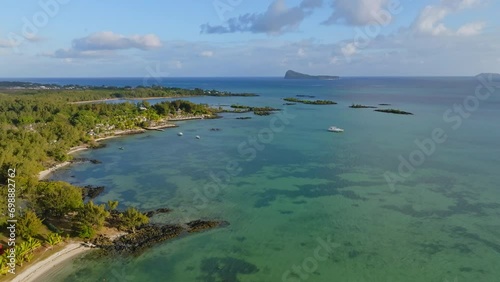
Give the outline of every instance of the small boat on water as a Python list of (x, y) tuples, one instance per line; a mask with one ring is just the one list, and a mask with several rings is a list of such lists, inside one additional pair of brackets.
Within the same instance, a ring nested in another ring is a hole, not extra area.
[(119, 150), (124, 150), (124, 148), (123, 147), (119, 147)]
[(337, 133), (341, 133), (344, 132), (344, 129), (339, 128), (335, 126), (332, 126), (328, 128), (328, 131)]
[(198, 135), (197, 134), (196, 139), (200, 139), (202, 138)]
[(181, 136), (183, 136), (183, 134), (184, 133), (180, 132), (176, 135)]

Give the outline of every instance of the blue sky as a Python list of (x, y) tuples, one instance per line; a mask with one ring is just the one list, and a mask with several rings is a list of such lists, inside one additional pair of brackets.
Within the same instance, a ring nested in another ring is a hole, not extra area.
[(234, 0), (134, 1), (112, 0), (28, 0), (20, 1), (8, 0), (2, 2), (0, 13), (0, 77), (91, 77), (148, 76), (152, 71), (162, 76), (281, 76), (288, 68), (307, 73), (348, 76), (413, 75), (472, 75), (482, 72), (500, 72), (500, 2), (492, 0), (274, 0), (267, 1)]

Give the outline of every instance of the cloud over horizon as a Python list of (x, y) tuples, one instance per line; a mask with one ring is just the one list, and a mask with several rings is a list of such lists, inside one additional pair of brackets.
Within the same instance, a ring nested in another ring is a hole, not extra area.
[(130, 49), (134, 48), (144, 50), (156, 48), (162, 46), (160, 39), (155, 34), (125, 36), (108, 31), (104, 31), (91, 34), (89, 36), (73, 40), (72, 45), (72, 49), (85, 51), (90, 50), (109, 50)]
[(58, 58), (98, 57), (101, 55), (108, 54), (113, 51), (120, 50), (135, 49), (144, 50), (149, 50), (161, 47), (162, 45), (160, 38), (154, 34), (138, 35), (126, 36), (108, 31), (104, 31), (102, 32), (98, 32), (82, 38), (77, 38), (72, 41), (72, 47), (68, 49), (59, 49), (51, 54), (44, 54), (46, 55)]

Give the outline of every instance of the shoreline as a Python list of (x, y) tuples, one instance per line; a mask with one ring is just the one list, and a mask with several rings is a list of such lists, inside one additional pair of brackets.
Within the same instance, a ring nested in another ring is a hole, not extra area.
[[(158, 131), (162, 131), (169, 128), (176, 128), (180, 126), (172, 123), (168, 123), (162, 125), (145, 128), (139, 128), (127, 130), (118, 130), (113, 132), (112, 135), (107, 136), (98, 138), (93, 141), (99, 142), (111, 139), (132, 135), (145, 133), (145, 132), (154, 130)], [(38, 180), (42, 180), (49, 176), (52, 173), (59, 169), (67, 166), (71, 164), (71, 161), (65, 161), (67, 162), (60, 163), (42, 171), (38, 175)], [(206, 118), (205, 116), (191, 116), (189, 117), (182, 117), (170, 119), (167, 121), (181, 121), (198, 120), (202, 120)], [(69, 155), (86, 150), (91, 149), (86, 145), (79, 145), (81, 146), (72, 147), (67, 153)]]
[[(121, 137), (131, 135), (138, 134), (142, 134), (148, 130), (142, 129), (134, 129), (132, 130), (125, 130), (115, 131), (112, 135), (95, 139), (94, 141), (97, 142)], [(38, 180), (42, 180), (49, 176), (52, 173), (59, 169), (67, 166), (71, 164), (71, 161), (65, 161), (67, 162), (60, 163), (38, 173)], [(71, 148), (67, 153), (69, 155), (86, 150), (91, 149), (86, 145), (82, 145)]]
[(192, 95), (188, 96), (179, 96), (159, 97), (147, 97), (143, 98), (139, 97), (135, 98), (131, 97), (121, 98), (109, 98), (94, 100), (83, 101), (69, 102), (69, 104), (76, 104), (74, 105), (83, 104), (94, 103), (110, 101), (123, 100), (145, 100), (164, 99), (169, 99), (186, 98), (197, 97), (197, 95)]
[(86, 247), (81, 243), (72, 242), (67, 245), (60, 251), (52, 255), (47, 258), (36, 263), (23, 270), (15, 276), (12, 282), (28, 282), (35, 281), (41, 276), (47, 273), (53, 268), (63, 262), (71, 259), (78, 255), (82, 254), (88, 251), (92, 250), (92, 248)]

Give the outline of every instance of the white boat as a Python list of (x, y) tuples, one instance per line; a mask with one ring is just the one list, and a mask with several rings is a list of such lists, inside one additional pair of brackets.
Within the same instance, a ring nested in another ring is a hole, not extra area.
[(197, 135), (196, 138), (196, 139), (200, 139), (201, 137)]
[(328, 128), (328, 131), (337, 133), (341, 133), (344, 132), (344, 129), (339, 128), (335, 126), (332, 126)]
[(183, 136), (183, 134), (184, 133), (180, 132), (179, 131), (178, 136)]

